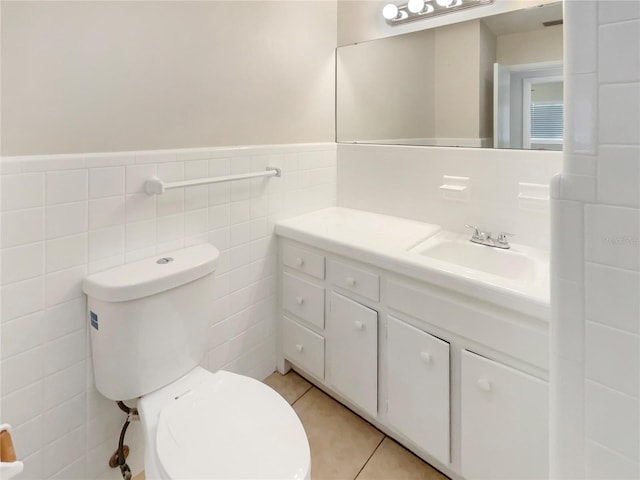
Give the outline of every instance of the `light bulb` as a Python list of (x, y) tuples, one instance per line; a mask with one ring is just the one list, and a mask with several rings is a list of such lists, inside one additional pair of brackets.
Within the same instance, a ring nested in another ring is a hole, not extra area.
[(424, 0), (408, 0), (408, 4), (407, 7), (410, 12), (414, 13), (418, 13), (422, 11), (424, 7), (425, 3)]
[(448, 7), (455, 1), (453, 0), (436, 0), (436, 2), (439, 6), (444, 7)]
[(390, 20), (397, 18), (398, 14), (398, 9), (396, 5), (394, 4), (386, 4), (382, 10), (382, 14), (385, 19)]

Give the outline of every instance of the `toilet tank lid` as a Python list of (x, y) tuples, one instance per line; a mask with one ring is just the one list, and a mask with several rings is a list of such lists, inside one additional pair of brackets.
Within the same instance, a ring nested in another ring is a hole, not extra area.
[(138, 299), (178, 287), (214, 272), (219, 258), (219, 251), (213, 246), (209, 244), (202, 244), (166, 253), (132, 263), (123, 265), (87, 276), (83, 281), (83, 290), (89, 297), (108, 302), (120, 302)]

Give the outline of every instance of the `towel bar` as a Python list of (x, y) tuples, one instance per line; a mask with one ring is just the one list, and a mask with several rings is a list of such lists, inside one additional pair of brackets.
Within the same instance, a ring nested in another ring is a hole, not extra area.
[(262, 172), (249, 173), (232, 175), (206, 178), (173, 182), (165, 182), (155, 176), (145, 182), (145, 192), (150, 195), (163, 193), (167, 190), (185, 187), (202, 185), (247, 179), (265, 177), (281, 177), (281, 169), (274, 166), (267, 166), (266, 170)]

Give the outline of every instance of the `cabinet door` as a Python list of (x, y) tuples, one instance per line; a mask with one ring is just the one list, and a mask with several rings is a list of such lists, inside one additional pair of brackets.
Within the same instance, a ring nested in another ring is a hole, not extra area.
[(548, 459), (549, 391), (547, 382), (514, 369), (463, 350), (462, 355), (462, 420), (462, 472), (464, 477), (470, 479), (482, 478), (501, 479), (537, 479), (548, 478)]
[(388, 317), (387, 330), (388, 384), (388, 416), (390, 424), (424, 450), (447, 465), (450, 460), (450, 446), (449, 351), (449, 344), (392, 317)]
[(331, 385), (355, 404), (373, 416), (377, 415), (377, 312), (338, 294), (331, 292), (331, 310), (329, 321), (330, 336), (327, 341), (328, 360), (331, 364)]

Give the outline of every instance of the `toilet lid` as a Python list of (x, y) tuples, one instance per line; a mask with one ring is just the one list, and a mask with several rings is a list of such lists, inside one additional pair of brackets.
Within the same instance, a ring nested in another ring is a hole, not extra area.
[(299, 419), (287, 402), (271, 388), (253, 379), (224, 371), (219, 371), (201, 385), (180, 395), (160, 412), (156, 440), (156, 447), (160, 465), (170, 479), (305, 479), (310, 466), (310, 455), (307, 437)]

